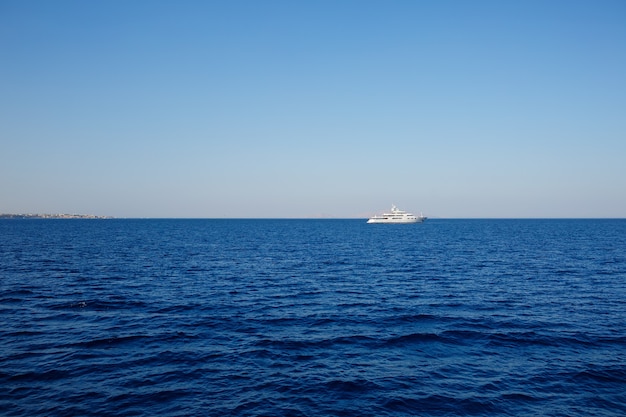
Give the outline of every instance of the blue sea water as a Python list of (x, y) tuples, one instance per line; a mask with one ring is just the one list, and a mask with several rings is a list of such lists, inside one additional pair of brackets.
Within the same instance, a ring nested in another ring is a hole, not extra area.
[(364, 220), (106, 220), (0, 220), (0, 414), (8, 416), (460, 416), (626, 416), (626, 220), (432, 220), (416, 225), (367, 225)]

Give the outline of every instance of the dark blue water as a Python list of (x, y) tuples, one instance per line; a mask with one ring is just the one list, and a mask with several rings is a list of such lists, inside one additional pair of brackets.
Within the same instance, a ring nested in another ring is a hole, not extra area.
[(10, 416), (91, 416), (415, 416), (466, 415), (557, 416), (626, 416), (626, 220), (432, 220), (416, 225), (368, 225), (361, 220), (0, 220), (0, 414)]

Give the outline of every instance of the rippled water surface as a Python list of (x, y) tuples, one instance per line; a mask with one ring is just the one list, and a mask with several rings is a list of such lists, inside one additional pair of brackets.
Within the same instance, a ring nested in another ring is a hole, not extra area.
[(134, 416), (402, 416), (479, 415), (626, 416), (626, 220), (432, 220), (416, 225), (366, 225), (364, 220), (1, 220), (0, 225), (0, 413), (9, 416)]

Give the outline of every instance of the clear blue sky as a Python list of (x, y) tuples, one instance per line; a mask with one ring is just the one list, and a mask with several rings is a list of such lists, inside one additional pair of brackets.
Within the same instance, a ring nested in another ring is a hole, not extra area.
[(626, 217), (626, 1), (359, 1), (0, 1), (0, 213), (83, 213), (129, 217), (363, 217), (396, 206), (434, 217)]

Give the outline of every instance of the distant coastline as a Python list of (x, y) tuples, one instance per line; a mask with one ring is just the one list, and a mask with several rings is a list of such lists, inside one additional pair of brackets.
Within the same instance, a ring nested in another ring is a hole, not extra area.
[(85, 214), (0, 214), (0, 219), (111, 219), (114, 217), (108, 216), (101, 216)]

